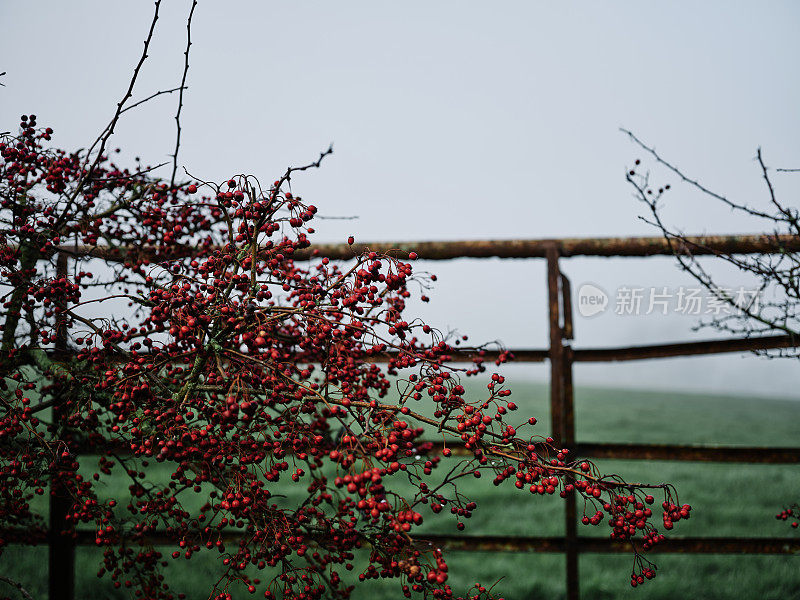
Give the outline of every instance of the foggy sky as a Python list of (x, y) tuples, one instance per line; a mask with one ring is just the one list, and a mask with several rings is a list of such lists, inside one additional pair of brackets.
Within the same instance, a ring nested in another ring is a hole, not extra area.
[[(654, 235), (623, 176), (627, 167), (644, 155), (617, 130), (624, 125), (713, 190), (756, 205), (766, 202), (766, 191), (753, 157), (760, 146), (770, 167), (800, 167), (800, 96), (796, 60), (800, 53), (797, 2), (546, 3), (538, 2), (199, 2), (194, 21), (180, 164), (203, 179), (222, 180), (239, 173), (252, 173), (268, 184), (289, 166), (310, 162), (333, 141), (335, 153), (319, 169), (296, 176), (292, 189), (327, 216), (355, 216), (359, 219), (317, 222), (317, 241), (342, 241), (352, 233), (361, 241)], [(54, 143), (69, 148), (87, 146), (110, 119), (130, 77), (151, 18), (152, 2), (49, 1), (0, 3), (0, 71), (7, 71), (0, 93), (0, 130), (15, 129), (19, 114), (35, 113), (41, 125), (55, 128)], [(431, 304), (411, 308), (444, 330), (455, 326), (476, 341), (499, 339), (511, 347), (543, 347), (547, 341), (544, 265), (536, 260), (466, 260), (418, 265), (440, 274)], [(726, 356), (577, 367), (575, 383), (800, 397), (797, 362)], [(576, 346), (623, 345), (709, 338), (714, 332), (692, 332), (696, 319), (679, 315), (619, 316), (609, 313), (590, 319), (576, 318)], [(174, 147), (176, 96), (171, 94), (125, 115), (112, 142), (132, 166), (135, 155), (152, 164), (167, 160)], [(562, 267), (574, 284), (592, 282), (611, 292), (622, 285), (679, 287), (690, 283), (669, 258), (641, 259), (569, 259)], [(180, 83), (189, 1), (165, 1), (153, 46), (133, 97), (138, 99)], [(688, 233), (756, 233), (760, 224), (737, 216), (677, 183), (675, 177), (654, 169), (654, 178), (675, 186), (665, 211), (668, 223)], [(775, 174), (777, 192), (786, 203), (797, 205), (799, 176)], [(537, 366), (514, 368), (515, 375), (544, 378), (547, 371)], [(719, 278), (733, 287), (746, 281), (728, 269)]]

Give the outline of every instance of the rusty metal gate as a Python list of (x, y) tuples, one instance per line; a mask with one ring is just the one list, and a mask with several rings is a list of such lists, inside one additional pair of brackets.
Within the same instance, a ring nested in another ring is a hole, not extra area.
[[(577, 362), (623, 361), (796, 347), (800, 342), (785, 335), (625, 347), (582, 349), (572, 347), (573, 327), (570, 281), (560, 269), (560, 260), (575, 256), (642, 257), (689, 251), (693, 255), (751, 254), (800, 251), (800, 239), (792, 236), (741, 235), (737, 236), (707, 236), (686, 238), (686, 245), (671, 246), (661, 237), (629, 238), (586, 238), (531, 240), (430, 242), (388, 242), (354, 245), (315, 245), (308, 252), (295, 254), (295, 260), (309, 259), (314, 251), (334, 259), (348, 259), (367, 247), (371, 250), (404, 256), (413, 249), (422, 260), (444, 260), (456, 258), (543, 258), (547, 264), (549, 349), (511, 349), (517, 362), (549, 362), (551, 430), (553, 438), (578, 456), (600, 458), (749, 463), (800, 464), (800, 447), (732, 447), (701, 445), (599, 443), (585, 443), (575, 439), (575, 417), (573, 387), (573, 364)], [(423, 536), (443, 548), (465, 551), (499, 551), (564, 553), (566, 561), (566, 595), (568, 600), (579, 599), (578, 557), (582, 553), (612, 553), (630, 551), (629, 543), (600, 538), (577, 536), (576, 496), (568, 495), (564, 504), (565, 535), (548, 537), (465, 536), (427, 535)], [(93, 545), (95, 534), (81, 532), (76, 539), (63, 534), (69, 499), (56, 494), (51, 496), (49, 536), (49, 600), (73, 600), (75, 545)], [(652, 551), (659, 552), (736, 554), (800, 554), (800, 538), (669, 537)], [(102, 256), (114, 260), (114, 255), (102, 249), (95, 248), (77, 252), (63, 249), (57, 261), (59, 272), (66, 276), (69, 256)], [(60, 335), (56, 350), (66, 351), (66, 338)], [(167, 542), (166, 536), (154, 536), (154, 542)], [(495, 358), (496, 353), (487, 352), (486, 358)], [(56, 404), (54, 418), (59, 417)]]

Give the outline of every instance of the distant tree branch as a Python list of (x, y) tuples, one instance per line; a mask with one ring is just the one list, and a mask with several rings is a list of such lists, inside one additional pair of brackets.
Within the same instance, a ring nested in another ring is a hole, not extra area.
[[(771, 254), (749, 255), (736, 255), (719, 252), (711, 253), (757, 281), (752, 290), (759, 294), (757, 301), (744, 304), (719, 282), (713, 273), (701, 265), (691, 251), (696, 245), (679, 231), (667, 225), (662, 218), (663, 197), (671, 189), (671, 185), (655, 186), (651, 184), (649, 171), (641, 171), (639, 159), (626, 173), (626, 180), (635, 188), (635, 197), (649, 207), (651, 217), (641, 219), (660, 230), (676, 258), (680, 267), (718, 300), (734, 310), (728, 314), (712, 316), (698, 324), (697, 328), (709, 327), (732, 334), (750, 336), (774, 333), (788, 334), (800, 342), (800, 255), (787, 249), (780, 242), (781, 236), (800, 237), (800, 218), (797, 208), (789, 206), (779, 200), (760, 148), (756, 157), (767, 191), (769, 204), (775, 208), (775, 213), (770, 213), (730, 199), (709, 189), (663, 158), (654, 148), (647, 145), (628, 130), (622, 129), (638, 147), (644, 150), (659, 164), (693, 188), (732, 209), (767, 221), (770, 229), (764, 234), (775, 241), (775, 252)], [(800, 356), (800, 349), (796, 346), (788, 349), (761, 352), (767, 356)], [(767, 300), (763, 296), (767, 291), (775, 294)]]

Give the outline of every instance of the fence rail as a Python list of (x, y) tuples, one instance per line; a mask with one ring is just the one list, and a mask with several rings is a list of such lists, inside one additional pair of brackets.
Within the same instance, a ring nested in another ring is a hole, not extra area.
[[(648, 553), (715, 554), (754, 554), (793, 555), (800, 554), (800, 538), (734, 537), (702, 537), (670, 536), (649, 550)], [(419, 534), (415, 539), (419, 547), (430, 546), (454, 551), (473, 552), (488, 552), (565, 553), (567, 539), (563, 536), (510, 536)], [(631, 542), (611, 539), (607, 537), (578, 536), (575, 541), (581, 553), (615, 553), (628, 554), (631, 550)], [(96, 532), (80, 530), (72, 540), (75, 546), (96, 546)], [(175, 538), (163, 531), (151, 531), (147, 538), (156, 546), (172, 546)], [(243, 537), (238, 531), (214, 531), (214, 540), (220, 539), (225, 544), (236, 543)], [(22, 530), (9, 531), (8, 543), (24, 544), (28, 534)]]
[[(758, 447), (707, 445), (689, 445), (597, 442), (577, 442), (569, 446), (571, 454), (582, 458), (596, 458), (702, 462), (727, 463), (776, 464), (800, 464), (800, 447)], [(469, 456), (474, 453), (466, 448), (461, 440), (446, 444), (453, 454)], [(434, 451), (442, 449), (446, 445), (438, 441), (434, 446)], [(542, 451), (547, 450), (546, 446), (542, 445)]]
[[(741, 234), (731, 235), (687, 236), (684, 241), (659, 237), (623, 237), (441, 241), (391, 241), (359, 242), (352, 245), (340, 244), (315, 244), (308, 249), (294, 252), (293, 258), (304, 261), (317, 255), (337, 259), (348, 259), (366, 250), (403, 256), (414, 250), (422, 260), (446, 260), (458, 258), (546, 258), (548, 251), (553, 249), (562, 257), (586, 256), (623, 257), (639, 257), (685, 253), (696, 255), (775, 253), (800, 251), (800, 237), (788, 235), (761, 235)], [(89, 256), (111, 260), (125, 260), (130, 250), (92, 246), (62, 246), (56, 250), (76, 257)], [(170, 257), (187, 256), (195, 252), (194, 248), (187, 247), (169, 255)], [(136, 254), (157, 257), (153, 249), (143, 247), (134, 249)]]
[[(703, 255), (776, 254), (800, 251), (800, 236), (743, 235), (688, 237), (685, 242), (661, 237), (617, 238), (585, 238), (473, 241), (385, 242), (349, 245), (317, 245), (293, 255), (298, 261), (320, 256), (347, 260), (367, 249), (405, 257), (412, 250), (422, 259), (441, 260), (460, 258), (545, 258), (547, 263), (549, 345), (547, 349), (511, 349), (516, 362), (550, 362), (550, 396), (551, 436), (579, 457), (714, 462), (789, 464), (800, 464), (800, 448), (708, 446), (664, 444), (626, 444), (576, 441), (572, 365), (576, 362), (623, 361), (774, 349), (797, 348), (799, 341), (784, 335), (610, 348), (573, 348), (571, 285), (559, 266), (559, 259), (576, 256), (635, 257), (680, 254)], [(575, 497), (571, 494), (565, 500), (565, 535), (552, 537), (460, 536), (426, 535), (420, 542), (454, 550), (564, 553), (566, 560), (567, 600), (577, 600), (579, 596), (578, 557), (580, 553), (612, 553), (629, 551), (630, 544), (603, 538), (578, 536)], [(57, 493), (51, 499), (49, 536), (49, 587), (51, 600), (72, 600), (74, 596), (75, 545), (94, 544), (94, 533), (78, 532), (76, 539), (63, 534), (68, 500)], [(658, 552), (705, 553), (800, 554), (800, 540), (789, 538), (746, 538), (722, 537), (690, 538), (670, 537), (651, 551)], [(82, 247), (57, 249), (59, 274), (67, 275), (67, 258), (94, 257), (123, 261), (131, 256), (128, 250)], [(168, 256), (156, 256), (145, 247), (134, 251), (156, 260), (190, 255), (191, 249)], [(55, 354), (67, 353), (66, 340), (59, 338)], [(167, 536), (154, 533), (155, 543), (169, 543)], [(496, 359), (500, 352), (484, 351), (484, 359)], [(464, 451), (463, 442), (447, 445), (456, 452)], [(373, 357), (377, 362), (389, 358)], [(98, 451), (86, 448), (87, 453)]]

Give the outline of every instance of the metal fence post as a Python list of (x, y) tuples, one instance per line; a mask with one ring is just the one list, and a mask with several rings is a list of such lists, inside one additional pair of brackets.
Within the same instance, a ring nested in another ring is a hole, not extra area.
[[(71, 536), (63, 534), (67, 526), (66, 518), (72, 504), (69, 494), (51, 481), (49, 509), (48, 600), (75, 600), (75, 541)], [(64, 312), (58, 312), (56, 318), (56, 351), (67, 351), (67, 320)], [(60, 252), (57, 258), (57, 277), (68, 277), (68, 255)], [(62, 424), (66, 416), (62, 407), (57, 400), (53, 406), (53, 422), (57, 428)], [(51, 476), (55, 476), (56, 468)]]
[[(569, 281), (560, 271), (558, 262), (560, 249), (554, 245), (547, 248), (546, 254), (547, 264), (549, 329), (550, 344), (549, 353), (551, 370), (550, 387), (551, 435), (557, 444), (570, 446), (574, 443), (574, 416), (572, 374), (572, 352), (570, 346), (565, 346), (564, 341), (573, 337), (573, 327)], [(566, 497), (565, 516), (566, 600), (579, 600), (578, 550), (576, 520), (576, 501), (574, 492)]]
[[(564, 316), (564, 327), (562, 331), (562, 341), (563, 345), (562, 356), (563, 379), (562, 442), (570, 451), (575, 452), (575, 422), (573, 376), (573, 352), (568, 340), (573, 339), (572, 305), (571, 300), (571, 288), (568, 278), (560, 273), (562, 298), (562, 304)], [(565, 500), (566, 576), (566, 593), (567, 600), (579, 600), (579, 548), (577, 534), (576, 492), (567, 495)], [(567, 480), (572, 481), (572, 477)]]
[(563, 386), (563, 355), (562, 332), (560, 322), (559, 272), (558, 260), (559, 252), (557, 246), (553, 245), (548, 247), (546, 251), (547, 270), (549, 332), (550, 388), (550, 407), (551, 437), (559, 443), (562, 438)]

